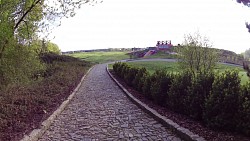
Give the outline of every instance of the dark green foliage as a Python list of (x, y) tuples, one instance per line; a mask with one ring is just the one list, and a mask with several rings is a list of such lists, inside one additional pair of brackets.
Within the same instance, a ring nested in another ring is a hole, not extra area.
[(169, 101), (167, 102), (170, 109), (171, 109), (177, 112), (184, 114), (188, 114), (188, 109), (187, 104), (188, 106), (187, 99), (188, 94), (187, 90), (191, 85), (192, 74), (189, 72), (183, 72), (175, 75), (169, 91)]
[(45, 66), (40, 60), (36, 53), (35, 53), (26, 46), (14, 43), (12, 43), (7, 47), (9, 48), (5, 48), (5, 52), (2, 54), (2, 58), (0, 58), (0, 90), (6, 89), (8, 86), (18, 84), (25, 84), (30, 83), (33, 81), (32, 77), (38, 73), (38, 72), (42, 72), (45, 70)]
[(204, 108), (205, 100), (208, 96), (212, 88), (212, 85), (214, 81), (214, 73), (209, 73), (205, 74), (197, 74), (197, 75), (192, 77), (191, 87), (188, 87), (187, 98), (187, 104), (189, 105), (185, 105), (188, 107), (188, 113), (190, 116), (191, 117), (198, 120), (202, 120), (202, 116)]
[(238, 106), (239, 106), (238, 102), (240, 91), (240, 79), (238, 75), (238, 71), (225, 71), (225, 72), (221, 74), (216, 76), (213, 84), (211, 93), (210, 94), (205, 103), (204, 118), (206, 124), (210, 127), (216, 129), (222, 129), (229, 130), (231, 131), (235, 129), (237, 123), (236, 122), (236, 117), (238, 113)]
[(150, 92), (154, 101), (158, 104), (164, 106), (166, 106), (167, 103), (165, 102), (168, 102), (168, 92), (171, 84), (173, 80), (173, 78), (172, 74), (168, 73), (164, 70), (158, 70), (151, 76), (151, 80), (155, 80), (153, 81), (151, 81)]
[(239, 103), (239, 114), (237, 119), (238, 123), (239, 131), (240, 131), (247, 135), (248, 136), (250, 136), (250, 82), (249, 82), (242, 86), (241, 92), (242, 91), (240, 96)]
[(117, 62), (113, 64), (113, 68), (114, 72), (118, 73), (118, 70), (120, 66), (121, 62)]
[(151, 88), (152, 83), (155, 81), (154, 77), (153, 77), (150, 75), (144, 75), (144, 78), (141, 79), (144, 81), (144, 84), (142, 88), (143, 95), (148, 99), (152, 99), (152, 95), (150, 90)]
[(120, 75), (121, 78), (125, 79), (125, 75), (128, 73), (129, 69), (129, 65), (125, 63), (122, 63)]
[(249, 66), (247, 62), (243, 62), (243, 69), (247, 72), (247, 76), (250, 77), (250, 70)]
[(125, 82), (130, 86), (133, 86), (133, 82), (137, 74), (139, 69), (137, 68), (132, 67), (128, 66), (124, 75)]
[(66, 63), (70, 63), (72, 65), (77, 66), (81, 67), (79, 66), (85, 67), (90, 65), (90, 63), (79, 59), (77, 58), (72, 57), (64, 55), (58, 55), (54, 53), (44, 53), (40, 55), (40, 59), (45, 63), (47, 64), (47, 70), (40, 74), (42, 77), (46, 77), (51, 76), (56, 72), (60, 71), (62, 69), (61, 65), (64, 65)]
[(144, 80), (143, 79), (144, 75), (147, 75), (148, 73), (146, 69), (147, 68), (142, 67), (144, 68), (140, 68), (139, 67), (138, 72), (135, 77), (135, 78), (132, 83), (134, 88), (140, 92), (142, 92), (143, 82)]
[(240, 84), (240, 79), (236, 70), (230, 71), (226, 71), (222, 74), (210, 72), (204, 73), (198, 73), (194, 74), (188, 71), (175, 74), (162, 70), (157, 70), (154, 74), (150, 75), (145, 68), (137, 69), (139, 68), (134, 68), (124, 63), (118, 63), (114, 64), (114, 70), (118, 76), (125, 76), (124, 80), (133, 87), (140, 92), (147, 98), (162, 106), (166, 106), (172, 110), (203, 122), (207, 126), (214, 129), (221, 130), (237, 131), (246, 135), (250, 136), (250, 82), (242, 86)]
[(146, 84), (147, 79), (151, 76), (150, 75), (148, 71), (146, 71), (143, 75), (139, 81), (138, 88), (138, 90), (144, 94), (144, 87)]
[(59, 55), (51, 52), (49, 53), (44, 53), (40, 54), (40, 58), (44, 63), (49, 64), (53, 63), (54, 61), (61, 62), (79, 62), (80, 60), (80, 59), (64, 55)]
[(124, 79), (124, 77), (126, 70), (128, 66), (126, 63), (116, 62), (113, 66), (113, 68), (116, 74), (120, 77)]

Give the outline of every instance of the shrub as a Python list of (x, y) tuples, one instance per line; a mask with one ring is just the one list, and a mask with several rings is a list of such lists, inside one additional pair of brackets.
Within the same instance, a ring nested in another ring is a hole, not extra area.
[(147, 68), (142, 67), (144, 68), (139, 68), (137, 73), (132, 83), (134, 88), (135, 88), (137, 91), (142, 92), (143, 82), (142, 78), (144, 78), (142, 77), (148, 73), (146, 69)]
[[(80, 59), (64, 55), (59, 55), (55, 53), (50, 52), (48, 53), (42, 53), (40, 54), (40, 58), (43, 62), (47, 64), (51, 64), (55, 61), (60, 62), (77, 62), (81, 61)], [(83, 60), (82, 62), (84, 62)]]
[(14, 43), (9, 46), (6, 49), (1, 59), (0, 60), (0, 89), (2, 90), (6, 88), (11, 85), (18, 84), (25, 84), (29, 83), (33, 81), (32, 77), (38, 73), (38, 72), (42, 72), (45, 70), (45, 66), (40, 60), (37, 54), (32, 51), (28, 46), (19, 45), (19, 44)]
[(118, 70), (121, 65), (121, 62), (117, 62), (113, 64), (113, 69), (115, 73), (118, 73)]
[(133, 82), (137, 74), (139, 69), (137, 68), (128, 66), (124, 74), (124, 78), (126, 83), (130, 86), (133, 86)]
[(146, 98), (148, 99), (152, 99), (151, 91), (150, 90), (152, 83), (154, 80), (153, 76), (152, 78), (151, 75), (147, 74), (145, 74), (142, 79), (143, 84), (142, 91)]
[(117, 72), (118, 77), (120, 75), (122, 70), (123, 64), (122, 62), (116, 62), (113, 66), (113, 70), (114, 70), (116, 74)]
[(192, 75), (190, 72), (183, 72), (175, 75), (171, 85), (170, 88), (169, 92), (169, 96), (168, 107), (174, 111), (179, 112), (177, 113), (187, 114), (188, 112), (187, 105), (187, 97), (188, 93), (187, 90), (189, 86), (190, 88)]
[(121, 67), (121, 71), (118, 73), (120, 73), (120, 77), (123, 79), (125, 79), (125, 75), (128, 73), (129, 69), (129, 68), (128, 64), (124, 63), (122, 63)]
[(117, 62), (113, 65), (113, 69), (116, 74), (121, 78), (124, 79), (124, 75), (126, 72), (126, 70), (128, 66), (126, 63), (118, 62)]
[(150, 91), (150, 92), (155, 103), (156, 103), (163, 106), (167, 104), (165, 103), (168, 102), (168, 92), (173, 79), (172, 74), (168, 73), (164, 70), (158, 70), (151, 76), (154, 81), (151, 82)]
[(240, 79), (236, 70), (230, 71), (226, 71), (222, 74), (210, 72), (205, 73), (196, 73), (194, 74), (188, 71), (175, 74), (166, 72), (165, 70), (158, 70), (153, 74), (151, 76), (145, 68), (134, 68), (124, 63), (119, 62), (114, 64), (114, 71), (124, 77), (127, 84), (131, 85), (140, 92), (147, 98), (154, 101), (157, 104), (168, 107), (178, 113), (184, 114), (190, 117), (204, 122), (209, 127), (220, 130), (224, 130), (237, 131), (243, 133), (248, 136), (250, 136), (250, 82), (241, 86), (240, 83)]
[(143, 94), (143, 88), (146, 83), (147, 78), (150, 77), (149, 73), (147, 70), (142, 76), (139, 81), (138, 87), (138, 91), (142, 92)]
[(197, 74), (197, 75), (192, 77), (191, 86), (188, 87), (187, 98), (187, 104), (189, 105), (185, 105), (188, 107), (188, 112), (189, 116), (193, 118), (198, 120), (202, 120), (202, 117), (204, 108), (205, 100), (208, 96), (212, 88), (212, 86), (214, 79), (214, 73), (208, 73), (204, 74)]
[(206, 100), (205, 105), (204, 116), (204, 120), (207, 125), (212, 128), (217, 129), (234, 130), (236, 126), (236, 116), (238, 113), (238, 101), (240, 90), (240, 79), (238, 75), (238, 71), (232, 70), (234, 71), (226, 71), (220, 75), (216, 75), (214, 82), (212, 86), (212, 90), (209, 96)]
[(242, 86), (241, 93), (239, 101), (239, 112), (237, 120), (238, 122), (238, 130), (248, 136), (250, 136), (250, 82), (247, 82), (246, 84)]

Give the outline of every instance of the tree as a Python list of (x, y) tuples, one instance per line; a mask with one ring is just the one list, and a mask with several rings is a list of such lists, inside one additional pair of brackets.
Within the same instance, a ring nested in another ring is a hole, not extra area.
[(250, 0), (237, 0), (238, 4), (239, 3), (245, 4), (244, 5), (249, 7), (250, 5)]
[(178, 48), (179, 60), (179, 65), (182, 69), (190, 71), (192, 74), (201, 73), (205, 74), (212, 71), (216, 64), (218, 58), (215, 49), (211, 48), (212, 46), (208, 38), (204, 36), (205, 37), (201, 36), (199, 32), (197, 32), (192, 35), (193, 34), (189, 34), (185, 35), (184, 40), (182, 47), (180, 47)]
[(50, 42), (48, 42), (47, 48), (48, 46), (48, 51), (51, 52), (58, 54), (62, 53), (61, 52), (57, 44)]
[[(4, 50), (8, 43), (11, 37), (15, 36), (15, 37), (19, 43), (26, 44), (30, 42), (37, 32), (42, 31), (43, 33), (51, 27), (51, 26), (56, 24), (63, 17), (71, 17), (75, 15), (75, 9), (80, 8), (82, 4), (88, 3), (92, 3), (96, 0), (37, 0), (0, 0), (0, 22), (1, 20), (0, 29), (0, 39), (1, 43), (0, 50), (0, 60)], [(1, 35), (9, 35), (5, 37), (1, 37)]]
[[(35, 43), (41, 34), (37, 34), (40, 32), (44, 35), (49, 33), (49, 29), (54, 26), (60, 24), (60, 19), (64, 17), (71, 17), (75, 15), (75, 10), (79, 8), (82, 4), (91, 3), (95, 2), (95, 0), (0, 0), (0, 90), (3, 84), (6, 86), (12, 83), (21, 83), (25, 81), (28, 82), (34, 73), (38, 72), (44, 69), (43, 65), (39, 59), (38, 54), (32, 47)], [(49, 47), (54, 51), (58, 51), (57, 46), (53, 44)]]
[(42, 54), (43, 53), (53, 52), (54, 53), (59, 54), (61, 53), (60, 49), (57, 44), (53, 43), (49, 41), (45, 41), (43, 38), (43, 40), (37, 39), (38, 40), (34, 40), (30, 46), (33, 51), (38, 55)]

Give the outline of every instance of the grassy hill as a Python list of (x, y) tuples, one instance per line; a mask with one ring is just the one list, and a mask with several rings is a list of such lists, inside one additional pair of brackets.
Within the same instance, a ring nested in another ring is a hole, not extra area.
[(82, 60), (89, 61), (96, 64), (101, 63), (103, 63), (115, 61), (126, 59), (129, 59), (130, 57), (128, 53), (129, 52), (82, 52), (80, 53), (70, 54), (70, 56), (82, 59)]

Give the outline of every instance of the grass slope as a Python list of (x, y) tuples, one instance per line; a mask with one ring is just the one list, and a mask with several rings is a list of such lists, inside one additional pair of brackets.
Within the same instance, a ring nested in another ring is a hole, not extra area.
[(143, 57), (148, 59), (152, 58), (156, 58), (169, 59), (173, 59), (177, 58), (177, 56), (172, 54), (165, 53), (165, 52), (160, 51), (150, 56)]
[(71, 56), (82, 59), (82, 60), (89, 61), (93, 63), (103, 63), (115, 61), (126, 59), (128, 59), (130, 56), (126, 53), (128, 52), (84, 52), (80, 53), (77, 53), (69, 55)]

